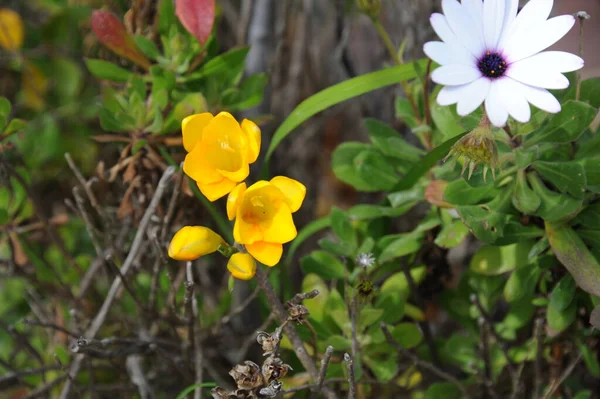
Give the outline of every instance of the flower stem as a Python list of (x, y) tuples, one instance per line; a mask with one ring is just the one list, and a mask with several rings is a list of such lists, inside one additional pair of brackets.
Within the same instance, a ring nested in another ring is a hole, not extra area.
[[(584, 33), (584, 21), (590, 18), (590, 15), (584, 11), (579, 11), (576, 15), (579, 20), (579, 51), (578, 53), (579, 57), (583, 58), (583, 49), (584, 41), (583, 43)], [(581, 70), (576, 71), (576, 99), (578, 102), (580, 98), (581, 86)]]

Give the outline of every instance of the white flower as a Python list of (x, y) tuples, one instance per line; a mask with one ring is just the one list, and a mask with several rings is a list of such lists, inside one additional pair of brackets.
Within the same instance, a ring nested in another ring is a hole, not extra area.
[(433, 82), (444, 85), (436, 99), (440, 105), (457, 104), (457, 113), (463, 116), (475, 111), (485, 100), (485, 108), (490, 121), (499, 128), (505, 125), (509, 115), (519, 122), (528, 122), (531, 115), (529, 103), (550, 113), (558, 113), (561, 108), (559, 102), (547, 89), (563, 89), (568, 87), (569, 81), (562, 73), (577, 70), (583, 67), (584, 62), (580, 57), (566, 52), (554, 51), (542, 51), (563, 37), (574, 26), (575, 18), (569, 14), (548, 19), (554, 0), (530, 0), (517, 15), (519, 0), (462, 0), (462, 4), (455, 0), (441, 0), (444, 14), (434, 13), (430, 20), (435, 31), (442, 41), (427, 42), (424, 46), (424, 52), (433, 60), (441, 65), (431, 75)]
[(360, 253), (356, 258), (356, 263), (360, 266), (364, 268), (368, 268), (372, 267), (375, 263), (375, 258), (373, 254), (371, 253)]

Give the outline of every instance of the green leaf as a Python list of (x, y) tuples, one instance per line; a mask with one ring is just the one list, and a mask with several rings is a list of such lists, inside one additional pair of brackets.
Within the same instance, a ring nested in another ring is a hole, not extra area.
[(423, 236), (422, 234), (407, 233), (396, 235), (399, 236), (384, 247), (379, 257), (378, 262), (383, 263), (415, 252), (419, 250), (422, 244)]
[(526, 179), (525, 171), (523, 169), (519, 169), (517, 173), (517, 178), (513, 187), (513, 191), (512, 202), (516, 209), (525, 214), (532, 214), (541, 206), (541, 199), (534, 190), (530, 188)]
[(101, 108), (99, 113), (100, 124), (104, 131), (115, 132), (124, 132), (129, 130), (135, 127), (135, 120), (127, 114), (119, 112), (120, 113), (114, 113), (106, 108)]
[(51, 72), (53, 81), (53, 88), (60, 98), (61, 102), (68, 103), (75, 100), (75, 98), (81, 91), (83, 83), (83, 74), (79, 64), (67, 58), (61, 57), (53, 60)]
[(508, 213), (511, 209), (511, 202), (512, 194), (511, 190), (504, 190), (495, 198), (487, 204), (462, 206), (456, 208), (462, 220), (471, 230), (477, 238), (486, 243), (493, 243), (504, 236), (504, 229), (511, 217)]
[(384, 314), (384, 310), (380, 309), (376, 309), (369, 307), (364, 307), (360, 310), (358, 319), (359, 321), (359, 329), (362, 331), (379, 321)]
[(548, 119), (546, 123), (525, 137), (524, 147), (526, 147), (541, 143), (567, 143), (577, 140), (589, 126), (594, 119), (597, 113), (596, 109), (588, 104), (576, 101), (567, 101), (562, 107), (561, 112), (551, 115)]
[(405, 304), (403, 298), (395, 292), (393, 292), (388, 288), (385, 292), (381, 292), (377, 299), (376, 308), (383, 310), (383, 314), (380, 319), (387, 324), (391, 324), (396, 322), (402, 319), (404, 315), (404, 306)]
[(503, 320), (501, 325), (499, 328), (500, 332), (504, 329), (508, 329), (515, 331), (529, 324), (535, 313), (536, 309), (529, 296), (525, 296), (520, 299), (511, 303), (510, 310)]
[[(580, 101), (588, 103), (596, 109), (600, 108), (600, 77), (594, 77), (582, 81), (581, 84), (580, 97)], [(576, 85), (572, 84), (565, 96), (565, 98), (570, 99), (575, 99), (576, 95)]]
[(308, 256), (302, 258), (300, 262), (302, 270), (306, 273), (312, 273), (316, 274), (324, 279), (343, 279), (346, 275), (346, 271), (344, 266), (339, 259), (325, 251), (317, 250), (319, 251), (314, 251)]
[[(404, 65), (388, 68), (356, 77), (327, 88), (310, 97), (297, 106), (275, 132), (273, 136), (264, 161), (265, 165), (268, 164), (273, 153), (279, 144), (297, 127), (302, 123), (314, 115), (332, 106), (342, 102), (377, 89), (412, 79), (416, 77), (416, 72), (412, 64), (404, 64)], [(427, 60), (422, 60), (418, 62), (425, 64)]]
[(251, 108), (257, 106), (262, 102), (264, 95), (264, 91), (269, 81), (267, 73), (261, 73), (259, 74), (255, 74), (243, 80), (238, 89), (236, 89), (226, 94), (224, 94), (221, 100), (223, 106), (228, 110), (233, 111)]
[(591, 350), (588, 346), (584, 344), (578, 345), (579, 349), (582, 354), (584, 362), (588, 370), (592, 376), (596, 378), (600, 378), (600, 364), (597, 357), (596, 353)]
[(111, 81), (120, 82), (126, 82), (134, 75), (132, 72), (122, 68), (112, 63), (103, 60), (86, 58), (85, 63), (89, 71), (97, 78)]
[(196, 388), (211, 388), (217, 386), (217, 384), (212, 382), (208, 382), (204, 383), (200, 383), (189, 386), (185, 389), (178, 395), (176, 399), (186, 399), (188, 395), (192, 393)]
[(542, 202), (535, 215), (539, 216), (548, 222), (557, 222), (568, 218), (576, 214), (582, 206), (583, 201), (580, 199), (576, 199), (566, 194), (559, 194), (552, 191), (547, 188), (535, 173), (528, 173), (527, 176), (532, 188), (539, 196)]
[(577, 162), (549, 162), (535, 161), (532, 165), (540, 174), (543, 178), (551, 183), (559, 190), (564, 193), (569, 193), (577, 198), (582, 197), (585, 191), (586, 183), (586, 176), (583, 166)]
[(315, 274), (309, 273), (304, 278), (302, 282), (302, 292), (308, 292), (315, 289), (319, 289), (319, 295), (309, 301), (305, 301), (304, 304), (310, 312), (310, 318), (320, 322), (322, 321), (325, 310), (325, 305), (329, 295), (329, 290), (325, 281)]
[(222, 72), (235, 69), (243, 64), (249, 51), (249, 47), (233, 48), (225, 53), (215, 57), (206, 62), (201, 68), (184, 79), (187, 82), (193, 81), (213, 75)]
[(443, 382), (439, 382), (437, 383), (433, 383), (426, 391), (424, 399), (460, 399), (464, 397), (461, 392), (454, 384)]
[(447, 185), (444, 191), (444, 200), (455, 205), (474, 205), (486, 200), (494, 198), (498, 192), (492, 184), (479, 187), (472, 187), (463, 179), (457, 179)]
[(428, 153), (408, 171), (402, 179), (391, 191), (403, 191), (413, 187), (424, 174), (428, 171), (441, 159), (448, 154), (449, 151), (454, 144), (468, 132), (465, 132), (454, 137), (446, 141)]
[(390, 331), (395, 340), (403, 347), (407, 349), (413, 348), (417, 346), (422, 342), (423, 336), (421, 331), (419, 327), (415, 324), (406, 322), (407, 323), (401, 323), (393, 327), (394, 328)]
[(490, 276), (497, 275), (513, 270), (518, 266), (527, 264), (527, 256), (532, 246), (532, 242), (523, 242), (502, 247), (487, 245), (482, 246), (475, 254), (471, 260), (470, 265), (470, 269), (477, 273)]
[(350, 349), (351, 345), (351, 341), (343, 336), (339, 335), (332, 335), (327, 339), (326, 344), (327, 346), (331, 346), (337, 351), (342, 351)]
[(23, 129), (27, 126), (27, 122), (21, 119), (15, 118), (16, 119), (12, 119), (2, 134), (4, 136), (8, 136), (14, 133), (16, 133)]
[(531, 249), (528, 255), (528, 260), (532, 261), (549, 248), (549, 243), (548, 238), (544, 236), (538, 241), (537, 241)]
[[(410, 293), (408, 282), (404, 272), (399, 272), (394, 274), (385, 280), (381, 288), (381, 294), (389, 293), (400, 297), (404, 300), (406, 300)], [(427, 273), (425, 265), (411, 268), (410, 273), (417, 286), (425, 279)]]
[(424, 151), (410, 144), (400, 136), (401, 135), (392, 128), (377, 120), (368, 118), (364, 122), (374, 146), (385, 155), (409, 162), (417, 162)]
[(362, 179), (357, 170), (354, 160), (362, 151), (369, 150), (371, 146), (363, 143), (353, 142), (345, 142), (338, 146), (333, 153), (332, 158), (332, 168), (334, 173), (339, 180), (352, 186), (360, 191), (378, 191), (378, 189), (373, 187), (370, 183)]
[(154, 42), (148, 38), (144, 36), (140, 35), (134, 35), (135, 42), (138, 47), (145, 55), (154, 60), (156, 60), (160, 56), (160, 52)]
[(170, 0), (161, 0), (159, 6), (158, 31), (162, 34), (160, 35), (166, 36), (174, 25), (179, 23), (176, 18), (175, 13), (174, 1)]
[(441, 247), (448, 248), (453, 248), (461, 244), (464, 240), (470, 233), (469, 228), (460, 220), (456, 220), (451, 223), (444, 226), (437, 236), (435, 240), (435, 244)]
[(341, 243), (332, 241), (332, 240), (325, 238), (318, 241), (319, 246), (325, 251), (337, 256), (346, 257), (353, 257), (354, 251), (347, 246)]
[(355, 251), (358, 244), (356, 232), (352, 225), (348, 216), (344, 211), (336, 207), (334, 207), (331, 212), (330, 219), (331, 223), (331, 227), (336, 236), (340, 239), (341, 243)]
[(379, 359), (375, 359), (369, 356), (365, 356), (364, 359), (365, 364), (369, 367), (377, 379), (378, 381), (385, 382), (389, 381), (397, 375), (398, 371), (398, 363), (396, 357), (391, 357), (385, 360)]
[(545, 225), (548, 238), (553, 251), (558, 260), (564, 265), (573, 277), (580, 288), (589, 293), (596, 296), (600, 296), (600, 265), (596, 259), (585, 245), (583, 241), (573, 229), (565, 225), (556, 225), (546, 222)]
[(304, 241), (321, 231), (329, 227), (330, 227), (330, 220), (329, 216), (324, 218), (318, 219), (309, 223), (300, 230), (297, 235), (288, 248), (286, 256), (284, 262), (285, 267), (289, 267), (294, 256), (297, 250)]
[(525, 265), (517, 268), (510, 276), (504, 288), (504, 296), (509, 303), (515, 302), (526, 296), (531, 296), (534, 292), (541, 273), (540, 268), (536, 265)]
[(581, 212), (577, 216), (574, 220), (574, 224), (580, 224), (588, 228), (593, 229), (600, 230), (600, 203), (596, 203), (591, 205), (590, 205)]
[(465, 130), (464, 127), (459, 124), (459, 117), (450, 106), (442, 106), (437, 103), (437, 101), (432, 101), (431, 106), (430, 105), (432, 119), (436, 127), (442, 134), (444, 139), (453, 137), (459, 134)]
[(392, 207), (396, 208), (405, 206), (409, 204), (413, 204), (424, 199), (424, 192), (423, 187), (417, 186), (407, 190), (391, 193), (387, 197)]
[(546, 315), (548, 324), (549, 327), (556, 332), (562, 332), (571, 325), (574, 321), (576, 316), (576, 312), (577, 308), (574, 301), (570, 306), (563, 310), (556, 309), (552, 305), (548, 306)]
[(397, 217), (402, 215), (409, 211), (418, 202), (408, 203), (401, 207), (393, 208), (384, 206), (367, 204), (357, 205), (351, 208), (347, 212), (351, 220), (369, 220), (384, 217)]
[(6, 98), (4, 97), (0, 97), (0, 131), (4, 131), (4, 127), (6, 126), (11, 110), (11, 105), (10, 101)]
[(571, 275), (568, 274), (564, 276), (554, 288), (550, 296), (550, 303), (549, 305), (559, 311), (563, 311), (570, 305), (573, 300), (575, 296), (576, 290), (576, 286), (575, 281)]
[(394, 187), (396, 183), (400, 180), (400, 176), (396, 172), (388, 160), (381, 154), (374, 150), (366, 150), (368, 151), (363, 151), (356, 156), (353, 161), (359, 177), (364, 181), (369, 182), (372, 187), (377, 190), (389, 190)]

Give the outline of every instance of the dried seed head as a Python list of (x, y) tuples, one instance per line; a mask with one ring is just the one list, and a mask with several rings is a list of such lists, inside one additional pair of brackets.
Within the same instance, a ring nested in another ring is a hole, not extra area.
[(231, 394), (230, 392), (223, 388), (217, 386), (211, 390), (211, 394), (213, 398), (214, 399), (229, 399)]
[(280, 339), (276, 334), (272, 335), (263, 331), (259, 331), (257, 337), (257, 341), (264, 351), (263, 355), (266, 356), (270, 355), (276, 352), (279, 346)]
[(265, 384), (264, 383), (260, 368), (257, 364), (251, 361), (245, 361), (244, 364), (239, 364), (235, 366), (228, 374), (233, 377), (238, 388), (243, 389), (253, 389)]
[(367, 253), (360, 253), (356, 258), (356, 263), (361, 267), (366, 269), (372, 267), (376, 262), (375, 256), (371, 253)]
[(362, 279), (356, 287), (356, 294), (359, 301), (364, 302), (370, 300), (373, 296), (375, 292), (375, 288), (372, 281), (366, 279)]
[(267, 387), (260, 389), (259, 393), (260, 397), (276, 397), (281, 390), (283, 385), (281, 382), (277, 381), (272, 381)]
[(281, 359), (274, 357), (269, 357), (264, 361), (262, 368), (262, 373), (265, 381), (270, 382), (285, 377), (291, 368), (289, 365), (283, 363)]
[(287, 309), (290, 321), (294, 321), (298, 323), (300, 323), (304, 322), (310, 313), (308, 309), (304, 306), (299, 304), (293, 304)]

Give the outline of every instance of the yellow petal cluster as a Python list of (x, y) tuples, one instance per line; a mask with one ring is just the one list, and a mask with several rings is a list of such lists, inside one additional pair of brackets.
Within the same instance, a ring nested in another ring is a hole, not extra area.
[(261, 131), (254, 122), (244, 119), (241, 124), (230, 114), (226, 112), (222, 112), (214, 116), (210, 113), (195, 114), (184, 119), (182, 123), (183, 141), (184, 147), (188, 153), (184, 161), (183, 169), (186, 174), (195, 180), (200, 190), (210, 201), (214, 201), (228, 194), (235, 188), (237, 184), (245, 180), (249, 174), (249, 165), (255, 162), (259, 154), (261, 142)]
[(238, 252), (231, 256), (228, 262), (227, 267), (232, 276), (238, 279), (243, 280), (249, 280), (255, 276), (257, 265), (255, 260), (252, 256), (247, 253)]
[(24, 31), (22, 19), (18, 13), (10, 9), (0, 9), (0, 47), (1, 47), (9, 51), (14, 51), (19, 49), (22, 47), (24, 39)]
[(172, 258), (177, 260), (188, 261), (194, 260), (200, 257), (214, 252), (218, 250), (219, 246), (226, 245), (224, 240), (219, 235), (209, 228), (202, 226), (185, 226), (178, 231), (172, 239), (168, 249), (168, 255)]
[(281, 258), (283, 250), (282, 245), (294, 239), (298, 234), (291, 215), (299, 209), (306, 195), (306, 187), (298, 181), (282, 176), (278, 176), (268, 181), (259, 181), (247, 188), (245, 183), (238, 184), (230, 193), (227, 202), (227, 213), (230, 220), (235, 219), (233, 235), (237, 242), (245, 245), (246, 250), (258, 261), (268, 266), (275, 266)]

